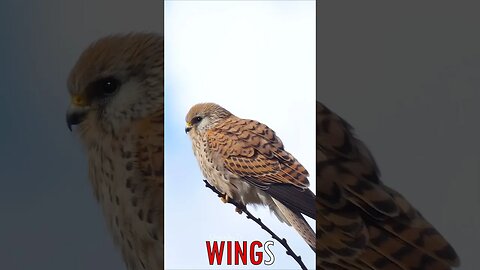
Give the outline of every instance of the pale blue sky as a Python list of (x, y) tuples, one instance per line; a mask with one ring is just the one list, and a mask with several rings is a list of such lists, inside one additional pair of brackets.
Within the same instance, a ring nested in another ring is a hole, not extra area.
[[(165, 131), (166, 230), (166, 269), (218, 269), (218, 266), (209, 266), (205, 244), (207, 240), (267, 241), (272, 238), (256, 224), (235, 212), (233, 205), (224, 205), (212, 191), (204, 187), (203, 177), (192, 152), (190, 140), (184, 132), (185, 116), (190, 106), (200, 102), (216, 102), (240, 117), (258, 120), (270, 126), (284, 142), (285, 146), (309, 171), (311, 175), (315, 174), (315, 1), (166, 1), (165, 6), (165, 34), (169, 37), (165, 41), (166, 80)], [(256, 210), (250, 207), (255, 215), (259, 217), (281, 237), (285, 237), (297, 254), (301, 255), (306, 265), (313, 269), (315, 261), (314, 253), (293, 228), (281, 223), (267, 210), (263, 208)], [(250, 264), (244, 269), (297, 269), (298, 265), (292, 258), (286, 255), (283, 247), (276, 241), (273, 250), (277, 261), (271, 266), (260, 265), (256, 267)], [(311, 177), (311, 189), (315, 191), (315, 178)], [(189, 254), (187, 261), (184, 254)]]

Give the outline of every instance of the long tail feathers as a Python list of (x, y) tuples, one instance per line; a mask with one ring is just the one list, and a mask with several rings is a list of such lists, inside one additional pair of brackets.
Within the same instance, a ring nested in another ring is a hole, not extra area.
[(305, 219), (300, 213), (296, 213), (291, 210), (277, 200), (273, 199), (275, 203), (283, 215), (287, 219), (286, 221), (295, 229), (311, 248), (315, 251), (316, 249), (316, 237), (315, 233)]

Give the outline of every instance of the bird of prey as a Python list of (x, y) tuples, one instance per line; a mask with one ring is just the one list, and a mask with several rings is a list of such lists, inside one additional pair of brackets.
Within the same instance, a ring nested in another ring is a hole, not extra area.
[(78, 125), (78, 132), (88, 154), (89, 174), (96, 198), (100, 204), (115, 243), (120, 247), (126, 265), (129, 270), (137, 270), (141, 269), (156, 270), (163, 269), (163, 254), (164, 202), (163, 161), (164, 53), (163, 36), (151, 33), (133, 33), (108, 36), (96, 41), (83, 52), (74, 66), (68, 78), (68, 87), (72, 102), (67, 112), (67, 126)]
[(381, 182), (377, 166), (371, 154), (364, 144), (353, 135), (353, 131), (349, 124), (322, 104), (317, 102), (316, 122), (317, 136), (316, 154), (317, 200), (317, 269), (352, 270), (445, 270), (459, 265), (459, 259), (453, 248), (429, 222), (401, 195)]
[(211, 103), (202, 103), (193, 106), (186, 116), (186, 131), (191, 139), (194, 153), (204, 176), (208, 182), (224, 195), (222, 199), (225, 202), (231, 199), (243, 205), (254, 204), (267, 206), (277, 216), (279, 220), (291, 226), (298, 232), (311, 248), (315, 250), (316, 240), (314, 231), (308, 224), (302, 214), (315, 220), (315, 194), (309, 189), (308, 172), (290, 153), (285, 150), (282, 142), (269, 127), (256, 121), (239, 118), (217, 104)]

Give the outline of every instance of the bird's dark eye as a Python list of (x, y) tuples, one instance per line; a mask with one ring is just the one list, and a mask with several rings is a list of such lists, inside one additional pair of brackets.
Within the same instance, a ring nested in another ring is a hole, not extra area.
[(114, 93), (119, 87), (120, 85), (120, 81), (115, 78), (111, 77), (107, 77), (109, 78), (106, 78), (99, 80), (98, 85), (99, 89), (102, 93), (102, 94), (106, 95)]
[(198, 116), (196, 117), (194, 117), (191, 122), (193, 124), (195, 124), (201, 121), (202, 119), (202, 117)]

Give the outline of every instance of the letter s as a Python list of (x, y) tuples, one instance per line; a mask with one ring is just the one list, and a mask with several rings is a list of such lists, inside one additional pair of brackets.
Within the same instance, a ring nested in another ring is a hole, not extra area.
[(265, 254), (269, 256), (269, 260), (265, 260), (264, 263), (266, 265), (272, 265), (275, 261), (275, 257), (273, 253), (270, 248), (271, 245), (274, 245), (274, 242), (272, 241), (266, 241), (264, 245)]

